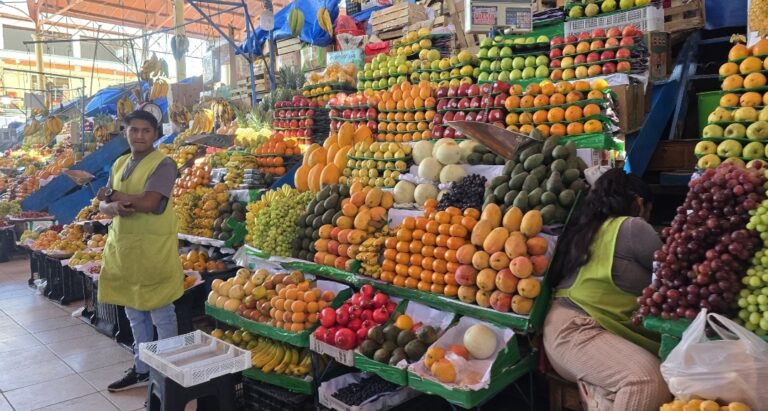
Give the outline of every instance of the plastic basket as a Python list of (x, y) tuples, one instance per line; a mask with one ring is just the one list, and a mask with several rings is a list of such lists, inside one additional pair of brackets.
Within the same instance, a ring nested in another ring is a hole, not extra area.
[(243, 387), (243, 395), (244, 403), (242, 409), (244, 410), (253, 411), (257, 410), (262, 411), (307, 411), (315, 409), (312, 397), (308, 395), (295, 393), (283, 388), (266, 383), (253, 380), (248, 378), (244, 378), (242, 383)]
[(220, 376), (238, 372), (251, 368), (251, 356), (249, 351), (244, 350), (197, 330), (197, 331), (162, 340), (140, 344), (140, 359), (148, 365), (184, 387), (189, 387), (203, 383)]

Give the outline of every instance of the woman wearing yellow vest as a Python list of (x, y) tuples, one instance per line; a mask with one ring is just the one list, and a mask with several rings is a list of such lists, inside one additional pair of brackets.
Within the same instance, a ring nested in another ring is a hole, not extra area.
[(173, 302), (183, 294), (183, 272), (178, 255), (177, 223), (173, 208), (169, 203), (177, 170), (174, 161), (154, 149), (153, 144), (159, 135), (158, 122), (152, 114), (144, 111), (137, 111), (125, 117), (126, 133), (131, 153), (118, 158), (113, 165), (107, 187), (99, 191), (100, 211), (113, 216), (104, 249), (97, 297), (101, 302), (124, 306), (134, 337), (134, 366), (126, 372), (125, 376), (108, 387), (109, 391), (117, 391), (147, 385), (149, 367), (138, 359), (138, 344), (153, 340), (155, 326), (160, 340), (177, 335), (177, 322)]
[(632, 313), (639, 308), (636, 299), (652, 279), (652, 255), (662, 244), (657, 234), (647, 221), (652, 205), (652, 194), (648, 186), (636, 175), (628, 175), (619, 169), (611, 169), (597, 180), (576, 215), (573, 223), (559, 240), (558, 255), (550, 271), (550, 280), (556, 285), (555, 298), (545, 321), (543, 334), (545, 351), (552, 366), (563, 378), (579, 384), (586, 407), (591, 411), (635, 411), (656, 410), (669, 399), (668, 389), (660, 373), (660, 364), (657, 354), (659, 345), (654, 336), (631, 322)]

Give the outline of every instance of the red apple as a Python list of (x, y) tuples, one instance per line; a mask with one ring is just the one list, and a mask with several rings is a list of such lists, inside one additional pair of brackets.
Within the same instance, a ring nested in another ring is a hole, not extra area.
[(435, 125), (433, 128), (432, 133), (433, 137), (437, 139), (442, 138), (444, 129), (444, 127), (440, 125)]
[(458, 103), (457, 108), (460, 109), (464, 110), (470, 107), (470, 100), (466, 97), (465, 97), (458, 101)]
[(470, 86), (469, 87), (467, 91), (467, 96), (472, 97), (481, 95), (480, 86), (476, 84), (474, 84)]
[(487, 108), (491, 106), (493, 101), (491, 97), (487, 95), (485, 96), (483, 96), (480, 103), (480, 108)]
[(564, 40), (559, 36), (555, 36), (551, 39), (550, 44), (552, 46), (556, 46), (562, 44), (563, 44)]
[(631, 69), (631, 64), (627, 61), (620, 61), (619, 63), (618, 61), (616, 68), (617, 72), (620, 72), (625, 73), (630, 71)]
[(576, 35), (572, 34), (565, 37), (565, 43), (575, 43), (578, 41), (578, 37)]
[(615, 54), (614, 51), (610, 50), (606, 50), (602, 52), (600, 56), (600, 60), (608, 60), (613, 59), (615, 58)]
[(498, 80), (493, 84), (493, 86), (491, 92), (494, 93), (499, 93), (509, 89), (510, 85), (502, 81)]
[(490, 94), (492, 91), (492, 85), (487, 83), (480, 86), (480, 90), (481, 94)]
[(634, 39), (631, 37), (623, 37), (620, 42), (620, 46), (630, 46), (635, 44)]
[(454, 129), (450, 127), (446, 127), (443, 132), (442, 134), (442, 138), (454, 138), (455, 134), (455, 130)]
[(602, 40), (595, 40), (590, 43), (590, 50), (596, 50), (601, 49), (605, 47), (605, 42)]
[(631, 51), (627, 48), (621, 48), (616, 51), (616, 58), (619, 59), (629, 59), (631, 56)]
[(439, 111), (445, 110), (447, 108), (449, 101), (450, 100), (444, 99), (440, 99), (437, 103), (436, 109)]
[(470, 101), (470, 108), (476, 109), (481, 107), (481, 98), (477, 96), (474, 96)]
[(586, 56), (583, 54), (579, 54), (581, 55), (577, 55), (574, 59), (574, 65), (578, 65), (583, 64), (587, 61)]
[(470, 112), (466, 114), (465, 121), (476, 121), (476, 113), (474, 112)]
[(443, 114), (443, 120), (444, 124), (446, 122), (453, 121), (454, 117), (454, 112), (452, 111), (448, 111)]
[(505, 93), (503, 93), (498, 95), (494, 98), (493, 105), (495, 107), (503, 107), (506, 100), (509, 96)]
[(589, 40), (591, 37), (589, 32), (583, 32), (579, 34), (578, 37), (579, 40)]
[(459, 96), (463, 97), (468, 95), (468, 91), (470, 87), (470, 85), (466, 83), (462, 83), (459, 87), (457, 91), (457, 96)]
[(592, 31), (592, 36), (593, 38), (597, 38), (606, 37), (606, 33), (605, 29), (601, 28), (597, 28), (593, 30)]
[(454, 121), (464, 121), (466, 117), (466, 113), (462, 111), (458, 111), (454, 116), (453, 122)]
[(562, 58), (562, 49), (556, 48), (557, 49), (552, 49), (549, 54), (549, 57), (551, 60), (560, 58), (561, 56)]
[(588, 63), (592, 63), (596, 62), (600, 60), (600, 54), (596, 52), (592, 52), (587, 55), (586, 60)]
[(437, 98), (441, 98), (448, 97), (448, 93), (449, 89), (448, 87), (439, 87), (436, 91), (436, 96)]
[(611, 28), (607, 31), (607, 37), (617, 37), (622, 36), (622, 31), (615, 27)]
[(443, 123), (443, 115), (440, 113), (436, 113), (433, 119), (433, 124), (438, 125)]
[(641, 32), (638, 28), (633, 25), (628, 25), (623, 28), (622, 32), (622, 36), (627, 37), (632, 37), (637, 36), (642, 33)]
[(553, 59), (555, 60), (551, 60), (549, 66), (550, 68), (555, 69), (560, 68), (561, 64), (561, 61), (558, 59)]
[(447, 92), (446, 97), (453, 97), (457, 96), (457, 88), (455, 87), (450, 87)]
[(608, 75), (616, 72), (616, 66), (613, 62), (608, 62), (604, 64), (603, 63), (602, 72), (604, 75)]
[(488, 114), (488, 121), (493, 122), (501, 121), (503, 117), (502, 111), (499, 109), (492, 109)]
[(448, 104), (447, 108), (450, 109), (454, 109), (458, 108), (458, 105), (459, 99), (454, 98), (449, 101)]

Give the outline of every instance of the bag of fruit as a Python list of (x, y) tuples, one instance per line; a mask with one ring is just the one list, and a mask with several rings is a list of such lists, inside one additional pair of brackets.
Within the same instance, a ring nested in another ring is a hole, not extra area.
[[(768, 344), (755, 334), (723, 316), (702, 310), (684, 333), (680, 342), (671, 352), (665, 362), (661, 364), (661, 372), (671, 392), (676, 398), (687, 400), (693, 397), (700, 398), (715, 398), (728, 402), (740, 401), (745, 403), (754, 409), (761, 409), (768, 401), (768, 392), (765, 388), (768, 383)], [(720, 339), (710, 339), (706, 333), (707, 326), (718, 335)]]

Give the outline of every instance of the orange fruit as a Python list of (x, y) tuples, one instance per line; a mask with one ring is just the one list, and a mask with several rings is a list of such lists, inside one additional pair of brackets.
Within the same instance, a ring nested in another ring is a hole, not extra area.
[(394, 261), (398, 264), (407, 264), (410, 260), (410, 255), (407, 253), (398, 253)]
[(520, 97), (512, 95), (508, 97), (505, 101), (505, 107), (507, 110), (511, 110), (516, 109), (520, 107)]
[(541, 88), (538, 84), (534, 83), (529, 83), (525, 90), (528, 95), (535, 96), (541, 93)]
[(441, 382), (446, 383), (453, 383), (456, 379), (456, 370), (452, 363), (448, 359), (443, 358), (436, 361), (430, 368), (431, 373)]
[(598, 120), (588, 120), (584, 125), (584, 129), (585, 133), (598, 133), (602, 131), (603, 131), (603, 123)]
[(388, 249), (395, 249), (396, 247), (397, 241), (396, 237), (388, 237), (385, 241), (385, 247)]
[(579, 91), (571, 91), (573, 92), (569, 92), (566, 96), (566, 102), (571, 103), (577, 102), (578, 101), (583, 100), (583, 95), (584, 94)]
[(435, 258), (431, 257), (423, 257), (421, 267), (424, 269), (432, 270), (433, 264), (435, 260)]
[(411, 265), (408, 269), (407, 273), (409, 277), (419, 279), (420, 275), (423, 270), (423, 268), (419, 266), (415, 266)]
[(479, 219), (481, 214), (480, 211), (474, 208), (468, 208), (464, 210), (463, 215), (466, 216), (472, 217), (476, 219)]
[(523, 124), (521, 125), (530, 124), (533, 122), (533, 117), (532, 113), (528, 112), (524, 112), (519, 114), (518, 119), (518, 124)]
[(546, 83), (540, 85), (541, 89), (541, 93), (547, 96), (552, 96), (555, 92), (555, 88), (554, 84), (550, 82), (546, 82)]
[(392, 283), (395, 277), (395, 273), (390, 271), (382, 271), (380, 275), (380, 279), (385, 282), (390, 283)]
[(436, 241), (436, 245), (439, 247), (447, 247), (448, 239), (451, 237), (448, 235), (441, 234), (437, 236)]
[(434, 220), (432, 220), (427, 223), (426, 230), (429, 233), (435, 234), (439, 233), (439, 229), (440, 223)]
[(555, 123), (550, 126), (550, 136), (557, 137), (561, 137), (566, 135), (566, 127), (564, 124), (560, 123)]
[(546, 138), (550, 136), (550, 129), (549, 125), (545, 124), (541, 124), (537, 126), (536, 127), (536, 128), (544, 138)]
[(450, 223), (446, 223), (444, 224), (440, 224), (438, 228), (438, 233), (442, 235), (449, 235), (450, 230), (451, 226)]
[(537, 124), (546, 122), (547, 121), (548, 111), (546, 110), (539, 110), (534, 113), (532, 118), (533, 122)]
[(445, 274), (434, 272), (432, 272), (432, 274), (431, 283), (436, 284), (445, 284)]
[(565, 111), (560, 107), (554, 107), (549, 110), (549, 111), (547, 115), (547, 121), (552, 122), (560, 122), (564, 119), (565, 115)]
[(409, 266), (404, 264), (397, 264), (395, 270), (395, 274), (403, 276), (407, 276), (409, 271)]
[(537, 95), (534, 99), (534, 106), (536, 107), (540, 107), (549, 105), (549, 97), (543, 94), (539, 94), (541, 95)]
[(416, 240), (421, 240), (421, 239), (425, 233), (424, 230), (420, 229), (415, 229), (412, 234), (413, 239)]
[(396, 286), (401, 287), (405, 287), (405, 284), (407, 277), (398, 275), (396, 276), (395, 276), (392, 283)]
[(428, 219), (424, 217), (417, 217), (416, 220), (416, 227), (417, 229), (426, 230), (426, 226), (428, 222)]
[(402, 226), (406, 229), (410, 230), (414, 230), (416, 227), (416, 219), (413, 217), (408, 216), (410, 217), (405, 217), (402, 222)]
[(422, 270), (419, 276), (419, 280), (423, 282), (432, 283), (432, 276), (435, 274), (430, 270)]
[(415, 240), (410, 243), (409, 248), (409, 252), (412, 254), (417, 254), (421, 252), (421, 248), (423, 247), (423, 243), (421, 241)]
[(461, 223), (468, 231), (472, 230), (477, 222), (476, 218), (470, 216), (466, 216), (461, 219)]
[(584, 130), (582, 123), (577, 122), (573, 122), (568, 124), (567, 129), (567, 135), (571, 136), (572, 135), (576, 135), (583, 134)]
[(583, 113), (581, 107), (574, 105), (572, 105), (567, 108), (565, 112), (565, 120), (569, 122), (577, 121), (582, 118)]
[(432, 284), (428, 282), (423, 281), (419, 281), (416, 288), (421, 291), (426, 292), (430, 292), (431, 286)]
[(414, 278), (407, 277), (405, 281), (405, 287), (413, 289), (417, 288), (418, 282), (419, 281)]
[(534, 97), (530, 95), (524, 95), (520, 100), (520, 107), (525, 108), (529, 108), (534, 106)]
[[(458, 292), (458, 288), (457, 284), (453, 284), (447, 283), (444, 288), (443, 293), (444, 295), (449, 297), (453, 297), (457, 296)], [(446, 279), (450, 275), (452, 276), (452, 274), (446, 274)]]
[(592, 103), (587, 105), (583, 108), (583, 114), (586, 118), (587, 117), (600, 114), (601, 110), (599, 105)]
[[(425, 233), (423, 237), (422, 236), (422, 241), (425, 246), (434, 246), (436, 243), (436, 235), (432, 233)], [(423, 247), (422, 249), (422, 254), (423, 252)]]
[(590, 99), (603, 99), (604, 97), (603, 93), (599, 90), (592, 90), (588, 93), (587, 98)]
[(565, 95), (560, 93), (556, 93), (551, 96), (549, 101), (551, 105), (561, 105), (565, 103)]
[(409, 250), (409, 243), (404, 241), (398, 241), (396, 248), (397, 251), (401, 253), (407, 253)]
[(433, 364), (439, 360), (445, 358), (445, 349), (435, 346), (431, 346), (426, 352), (424, 358), (424, 364), (429, 370)]
[(437, 207), (438, 203), (439, 202), (435, 199), (427, 199), (429, 200), (425, 201), (424, 206), (426, 208), (430, 208), (434, 209)]
[(519, 132), (523, 134), (531, 134), (529, 133), (533, 130), (533, 126), (530, 124), (525, 124), (520, 127)]

